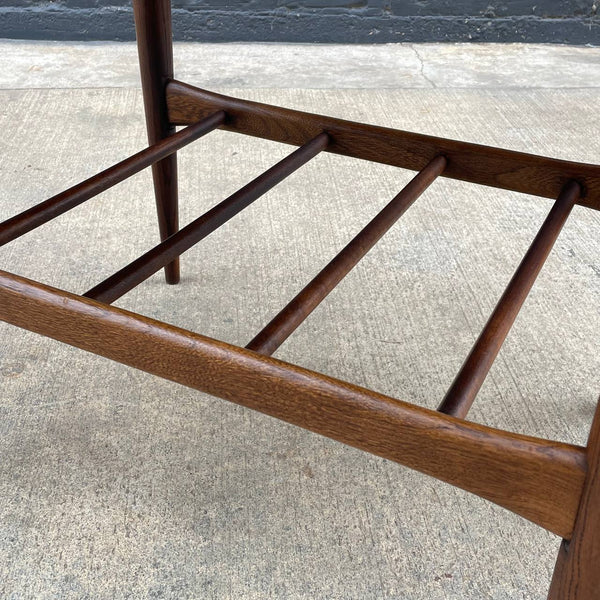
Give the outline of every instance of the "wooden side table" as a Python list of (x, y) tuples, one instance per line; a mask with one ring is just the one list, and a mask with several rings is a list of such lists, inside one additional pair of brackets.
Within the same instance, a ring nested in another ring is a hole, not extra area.
[[(563, 538), (549, 596), (550, 600), (592, 600), (600, 598), (600, 411), (597, 407), (586, 448), (489, 428), (466, 420), (469, 409), (574, 204), (600, 210), (600, 167), (346, 121), (228, 97), (205, 91), (174, 79), (170, 6), (169, 0), (134, 0), (137, 35), (149, 141), (149, 147), (99, 174), (0, 224), (0, 244), (6, 244), (147, 167), (152, 165), (161, 243), (86, 293), (77, 295), (0, 270), (0, 318), (7, 322), (156, 375), (254, 409), (420, 471), (481, 496), (516, 513)], [(550, 198), (556, 201), (437, 411), (431, 411), (270, 357), (274, 352), (428, 187), (440, 176)], [(179, 256), (321, 152), (330, 152), (417, 171), (412, 181), (243, 348), (234, 346), (111, 306), (115, 300), (164, 267), (167, 283), (176, 284), (179, 279)], [(287, 143), (298, 149), (181, 230), (178, 226), (176, 151), (216, 128)]]

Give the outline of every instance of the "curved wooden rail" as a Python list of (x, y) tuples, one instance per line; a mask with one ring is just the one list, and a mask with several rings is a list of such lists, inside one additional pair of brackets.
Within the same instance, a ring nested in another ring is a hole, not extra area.
[(178, 81), (170, 81), (166, 89), (169, 117), (173, 124), (184, 125), (195, 122), (217, 110), (224, 110), (229, 117), (223, 129), (281, 142), (297, 145), (323, 131), (331, 135), (331, 142), (325, 151), (419, 171), (437, 155), (443, 154), (449, 163), (442, 176), (549, 198), (555, 200), (567, 182), (574, 179), (582, 186), (582, 194), (577, 203), (600, 211), (600, 165), (578, 163), (492, 147), (355, 122), (238, 99), (206, 91)]
[(571, 537), (586, 474), (586, 454), (584, 448), (493, 429), (419, 407), (271, 358), (120, 309), (0, 271), (0, 319), (125, 364), (262, 412), (425, 473), (476, 494), (510, 510), (567, 539)]

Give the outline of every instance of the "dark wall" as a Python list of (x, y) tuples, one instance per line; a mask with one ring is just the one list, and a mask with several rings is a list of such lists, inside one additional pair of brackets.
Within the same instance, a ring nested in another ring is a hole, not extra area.
[[(600, 21), (596, 8), (600, 0), (504, 0), (264, 0), (173, 0), (173, 17), (176, 40), (224, 41), (354, 42), (359, 43), (413, 41), (546, 42), (600, 45)], [(0, 0), (0, 37), (11, 38), (72, 40), (134, 40), (131, 0)]]

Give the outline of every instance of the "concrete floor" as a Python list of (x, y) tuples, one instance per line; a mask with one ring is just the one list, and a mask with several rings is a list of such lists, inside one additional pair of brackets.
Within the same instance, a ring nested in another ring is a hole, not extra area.
[[(0, 330), (0, 598), (228, 598), (325, 598), (433, 600), (544, 599), (560, 541), (554, 536), (489, 503), (404, 468), (255, 413), (3, 324)], [(600, 49), (528, 46), (415, 46), (339, 47), (186, 44), (176, 47), (179, 78), (261, 101), (433, 134), (589, 162), (599, 162), (598, 109), (600, 105)], [(279, 351), (277, 357), (431, 408), (436, 406), (550, 207), (550, 201), (442, 179), (429, 190)], [(118, 301), (117, 305), (243, 346), (412, 175), (406, 171), (323, 154), (184, 256), (182, 285), (166, 286), (155, 276)], [(1, 42), (0, 47), (1, 219), (7, 218), (145, 146), (145, 133), (133, 45)], [(575, 208), (474, 406), (470, 419), (493, 426), (583, 445), (600, 389), (600, 213)], [(0, 250), (1, 268), (81, 293), (157, 242), (150, 176), (143, 173)], [(185, 224), (290, 151), (287, 146), (216, 131), (180, 153), (182, 220)]]

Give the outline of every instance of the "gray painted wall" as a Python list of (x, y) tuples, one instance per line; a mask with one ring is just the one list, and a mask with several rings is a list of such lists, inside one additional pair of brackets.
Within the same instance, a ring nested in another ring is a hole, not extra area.
[[(482, 0), (228, 0), (173, 0), (173, 17), (176, 40), (227, 41), (351, 42), (358, 43), (414, 41), (546, 42), (600, 45), (600, 19), (596, 11), (600, 0)], [(131, 0), (0, 0), (0, 37), (12, 38), (72, 40), (134, 40)]]

